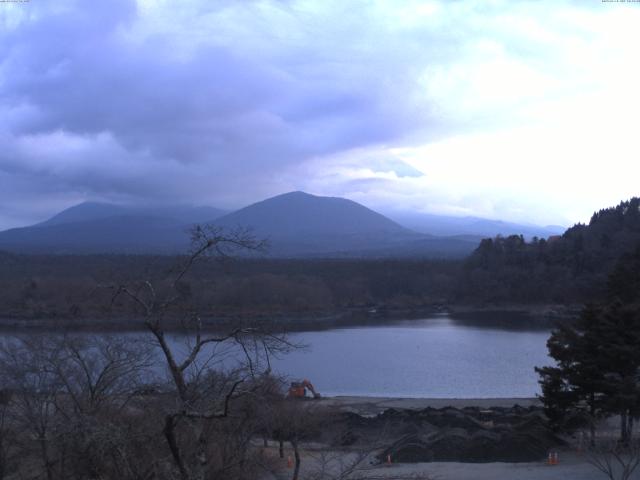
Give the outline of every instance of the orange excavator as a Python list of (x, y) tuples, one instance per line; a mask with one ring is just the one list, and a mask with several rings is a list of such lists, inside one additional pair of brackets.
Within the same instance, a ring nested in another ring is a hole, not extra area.
[(317, 399), (321, 397), (320, 393), (317, 392), (309, 380), (305, 379), (304, 380), (291, 382), (288, 394), (288, 397), (291, 398), (302, 399), (307, 398), (306, 392), (309, 391), (314, 399)]

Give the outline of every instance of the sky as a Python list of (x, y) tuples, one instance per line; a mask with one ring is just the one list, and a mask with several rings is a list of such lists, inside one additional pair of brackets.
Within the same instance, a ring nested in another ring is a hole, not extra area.
[(233, 209), (291, 190), (349, 198), (386, 213), (402, 211), (475, 216), (546, 225), (589, 221), (592, 212), (640, 194), (640, 3), (585, 0), (312, 1), (196, 0), (188, 1), (114, 0), (99, 2), (56, 0), (0, 1), (0, 229), (33, 224), (83, 200), (144, 204), (191, 204)]

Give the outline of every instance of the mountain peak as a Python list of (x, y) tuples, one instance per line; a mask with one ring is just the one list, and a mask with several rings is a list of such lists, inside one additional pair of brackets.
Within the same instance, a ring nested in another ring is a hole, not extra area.
[(303, 191), (292, 191), (274, 196), (266, 199), (264, 201), (278, 200), (278, 199), (290, 201), (291, 200), (317, 199), (328, 198), (332, 197), (326, 197), (314, 195)]
[(257, 236), (269, 238), (275, 242), (295, 242), (301, 244), (316, 245), (320, 239), (332, 239), (332, 248), (339, 248), (340, 241), (346, 242), (346, 237), (357, 238), (365, 246), (369, 243), (375, 243), (380, 237), (413, 235), (413, 233), (384, 216), (356, 202), (344, 198), (315, 196), (299, 190), (272, 197), (256, 203), (223, 217), (216, 222), (225, 227), (251, 227)]
[(476, 246), (475, 242), (452, 239), (441, 240), (409, 230), (383, 215), (349, 199), (337, 197), (318, 196), (301, 191), (293, 191), (266, 199), (221, 217), (220, 211), (209, 207), (194, 207), (175, 205), (137, 206), (112, 204), (88, 201), (69, 208), (37, 226), (0, 232), (0, 246), (17, 251), (72, 253), (76, 252), (95, 253), (107, 252), (170, 253), (184, 250), (188, 243), (187, 227), (196, 223), (213, 223), (224, 228), (246, 227), (251, 229), (256, 238), (268, 239), (271, 245), (270, 254), (275, 256), (414, 255), (461, 255), (469, 252)]
[(57, 225), (81, 221), (94, 220), (110, 217), (122, 214), (124, 208), (118, 205), (114, 204), (91, 201), (86, 201), (70, 207), (62, 211), (38, 225), (43, 226)]
[(313, 195), (303, 191), (297, 190), (295, 191), (288, 192), (271, 198), (282, 197), (318, 197), (315, 195)]

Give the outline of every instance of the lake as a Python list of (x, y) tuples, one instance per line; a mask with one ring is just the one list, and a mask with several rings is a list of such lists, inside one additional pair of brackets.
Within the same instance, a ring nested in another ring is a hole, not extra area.
[[(531, 326), (522, 315), (487, 313), (455, 317), (445, 314), (433, 314), (423, 319), (398, 321), (380, 320), (363, 326), (338, 328), (294, 333), (289, 336), (292, 341), (308, 346), (281, 357), (272, 359), (271, 364), (275, 373), (287, 376), (293, 380), (308, 378), (323, 396), (349, 395), (354, 396), (453, 398), (531, 397), (540, 392), (534, 367), (551, 364), (546, 347), (550, 329)], [(184, 344), (190, 340), (188, 336), (170, 335), (177, 357), (185, 356)], [(152, 340), (149, 333), (119, 333), (146, 344)], [(221, 347), (216, 358), (225, 358), (224, 351), (233, 355), (233, 347)], [(159, 360), (157, 373), (164, 375), (163, 361)], [(207, 349), (211, 353), (217, 348), (211, 345)], [(230, 365), (223, 360), (221, 365)]]
[(506, 328), (486, 325), (482, 322), (458, 321), (445, 313), (421, 320), (386, 323), (382, 325), (299, 333), (292, 335), (292, 339), (310, 345), (305, 351), (296, 351), (273, 362), (274, 370), (295, 378), (308, 378), (323, 396), (346, 395), (451, 398), (531, 397), (540, 392), (534, 367), (551, 364), (545, 346), (549, 335), (549, 329)]

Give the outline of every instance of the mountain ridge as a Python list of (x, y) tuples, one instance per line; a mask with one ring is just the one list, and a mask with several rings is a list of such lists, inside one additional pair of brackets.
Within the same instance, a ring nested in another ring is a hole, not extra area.
[(191, 224), (208, 223), (224, 228), (249, 227), (257, 238), (267, 238), (271, 245), (269, 255), (275, 257), (388, 257), (393, 256), (462, 257), (472, 252), (483, 236), (456, 231), (454, 235), (438, 236), (415, 231), (388, 217), (357, 202), (340, 197), (322, 197), (299, 191), (294, 191), (271, 197), (226, 214), (221, 210), (211, 207), (194, 207), (182, 205), (171, 205), (160, 207), (122, 205), (96, 202), (84, 202), (64, 210), (44, 221), (34, 225), (0, 232), (0, 249), (26, 253), (135, 253), (172, 254), (184, 252), (188, 247), (187, 230)]
[(94, 202), (88, 201), (75, 205), (64, 210), (44, 221), (31, 226), (47, 226), (74, 223), (80, 221), (95, 220), (113, 217), (142, 216), (172, 219), (185, 224), (190, 223), (209, 222), (229, 213), (214, 207), (204, 206), (174, 205), (160, 206), (142, 206), (122, 205), (103, 202)]

